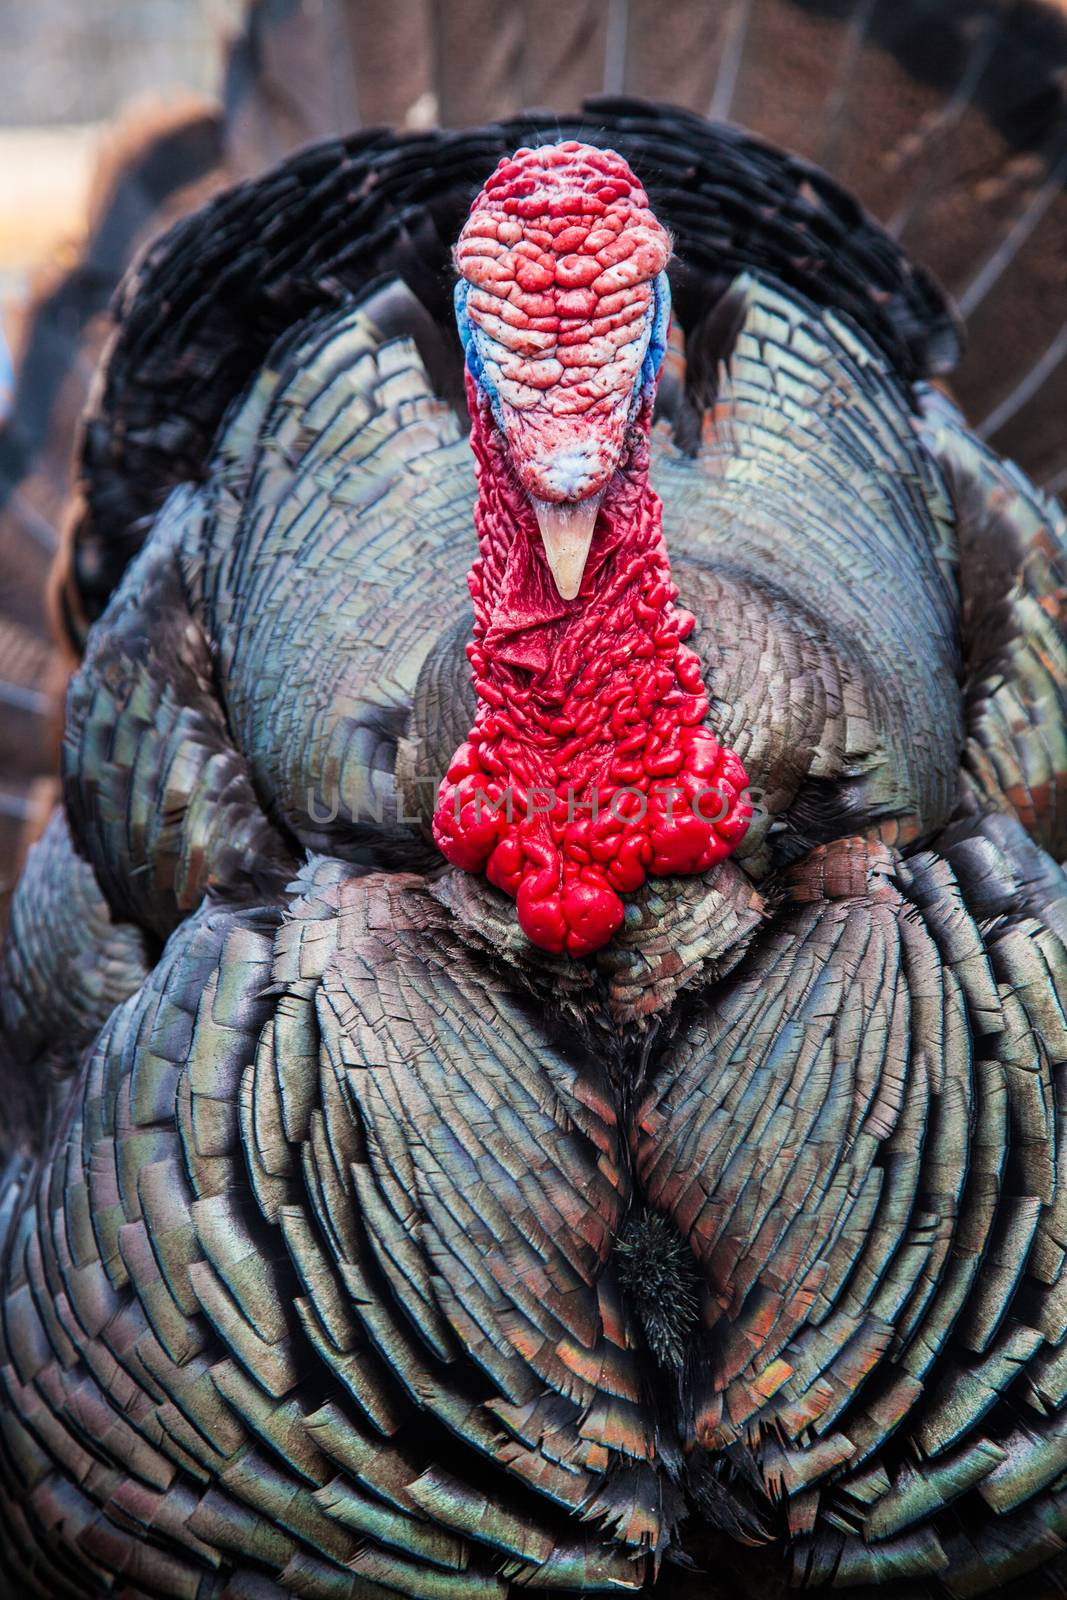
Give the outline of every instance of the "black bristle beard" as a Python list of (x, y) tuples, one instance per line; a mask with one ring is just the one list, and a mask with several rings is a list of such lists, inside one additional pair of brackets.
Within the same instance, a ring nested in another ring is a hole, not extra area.
[(682, 1448), (683, 1439), (694, 1437), (691, 1403), (693, 1379), (714, 1357), (700, 1319), (700, 1276), (689, 1246), (666, 1217), (638, 1203), (623, 1224), (614, 1247), (615, 1268), (631, 1314), (641, 1332), (655, 1368), (646, 1374), (650, 1401), (658, 1410), (662, 1424), (658, 1439), (660, 1458), (673, 1482), (681, 1488), (693, 1514), (686, 1537), (673, 1547), (673, 1560), (708, 1572), (723, 1558), (712, 1549), (722, 1536), (751, 1548), (773, 1540), (774, 1515), (750, 1444), (742, 1441), (716, 1451)]
[(642, 1209), (629, 1216), (616, 1242), (615, 1251), (619, 1279), (657, 1365), (668, 1371), (680, 1371), (684, 1365), (690, 1334), (696, 1321), (698, 1308), (696, 1272), (689, 1251), (669, 1222), (657, 1212)]

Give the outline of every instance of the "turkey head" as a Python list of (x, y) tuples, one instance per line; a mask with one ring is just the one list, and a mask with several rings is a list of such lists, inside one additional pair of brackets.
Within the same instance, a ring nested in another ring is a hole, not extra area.
[(685, 642), (694, 619), (676, 607), (658, 500), (647, 479), (652, 406), (669, 325), (668, 238), (634, 173), (617, 153), (569, 141), (518, 152), (500, 163), (475, 200), (456, 247), (456, 313), (466, 356), (466, 380), (478, 485), (475, 519), (480, 553), (469, 575), (475, 630), (468, 650), (478, 702), (475, 726), (450, 763), (434, 820), (434, 838), (452, 864), (486, 876), (515, 900), (524, 933), (540, 947), (580, 958), (609, 941), (624, 919), (621, 894), (639, 889), (647, 875), (700, 874), (721, 861), (741, 841), (751, 816), (744, 768), (705, 725), (710, 707), (698, 656)]

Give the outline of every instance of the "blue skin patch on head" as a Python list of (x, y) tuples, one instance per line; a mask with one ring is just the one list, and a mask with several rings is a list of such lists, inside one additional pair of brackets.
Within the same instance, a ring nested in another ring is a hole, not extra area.
[(654, 293), (649, 343), (636, 386), (642, 388), (655, 382), (660, 370), (666, 350), (671, 312), (671, 291), (666, 271), (661, 271), (654, 280), (653, 289)]
[(458, 331), (472, 376), (478, 377), (481, 365), (476, 352), (472, 352), (472, 330), (467, 316), (466, 307), (471, 284), (461, 276), (456, 282), (454, 289), (454, 309)]
[(484, 368), (474, 331), (471, 326), (466, 309), (470, 286), (469, 282), (461, 277), (457, 280), (454, 291), (454, 308), (457, 327), (465, 355), (467, 369), (484, 394), (489, 398), (498, 425), (503, 427), (499, 398), (495, 387)]
[[(665, 355), (671, 312), (671, 292), (666, 271), (661, 271), (654, 280), (652, 305), (648, 314), (649, 342), (634, 384), (634, 409), (642, 393), (656, 382)], [(471, 285), (464, 278), (458, 278), (454, 291), (454, 307), (457, 326), (469, 372), (490, 401), (496, 420), (502, 427), (499, 396), (486, 370), (479, 351), (477, 337), (467, 315), (467, 301)]]

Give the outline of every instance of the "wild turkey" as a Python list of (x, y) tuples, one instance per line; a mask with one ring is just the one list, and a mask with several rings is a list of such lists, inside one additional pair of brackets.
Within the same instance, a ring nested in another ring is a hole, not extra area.
[[(791, 1585), (906, 1596), (1054, 1592), (1065, 1574), (1063, 1073), (1065, 1056), (1063, 515), (974, 436), (929, 377), (952, 367), (959, 331), (935, 284), (824, 174), (753, 139), (679, 111), (613, 100), (572, 119), (525, 118), (464, 134), (365, 135), (308, 150), (180, 224), (133, 278), (85, 441), (85, 503), (66, 578), (72, 613), (97, 619), (68, 701), (62, 810), (32, 854), (13, 903), (3, 991), (11, 1159), (5, 1187), (0, 1514), (10, 1584), (46, 1596), (494, 1596), (567, 1590), (772, 1595)], [(450, 832), (449, 789), (433, 843), (436, 778), (455, 787), (503, 747), (511, 783), (518, 747), (562, 775), (588, 729), (609, 730), (619, 764), (596, 778), (649, 796), (698, 752), (727, 803), (684, 860), (639, 833), (636, 853), (540, 811), (527, 865)], [(567, 852), (624, 911), (523, 916), (523, 874), (564, 893)], [(566, 420), (564, 352), (606, 318), (590, 351), (590, 435)], [(632, 673), (578, 696), (619, 637), (598, 605), (625, 598)], [(678, 334), (650, 415), (666, 302), (662, 224)], [(595, 525), (550, 509), (604, 491)], [(459, 331), (451, 332), (452, 246), (461, 235)], [(555, 564), (544, 553), (561, 534), (591, 541)], [(542, 294), (559, 268), (552, 312), (499, 291)], [(554, 671), (562, 697), (555, 726), (539, 692)], [(464, 399), (481, 472), (477, 507)], [(748, 820), (737, 760), (758, 803)]]

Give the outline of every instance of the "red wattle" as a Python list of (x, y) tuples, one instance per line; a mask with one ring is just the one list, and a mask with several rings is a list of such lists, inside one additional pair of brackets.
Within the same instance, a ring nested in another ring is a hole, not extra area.
[(505, 447), (481, 392), (468, 380), (479, 494), (474, 514), (480, 553), (469, 576), (476, 623), (468, 653), (479, 703), (474, 728), (453, 759), (440, 792), (432, 831), (446, 859), (467, 871), (485, 871), (490, 881), (516, 899), (520, 926), (533, 944), (581, 957), (605, 944), (625, 917), (621, 895), (639, 889), (648, 875), (700, 874), (724, 859), (742, 839), (752, 814), (743, 765), (703, 724), (710, 708), (697, 655), (684, 642), (694, 620), (678, 608), (662, 534), (660, 502), (647, 483), (649, 396), (631, 432), (629, 458), (603, 501), (579, 596), (568, 603), (555, 592), (531, 505), (510, 471)]

